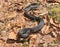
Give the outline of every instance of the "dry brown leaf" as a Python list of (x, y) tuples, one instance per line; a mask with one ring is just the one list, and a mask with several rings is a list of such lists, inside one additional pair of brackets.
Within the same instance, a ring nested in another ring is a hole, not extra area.
[(10, 32), (8, 37), (9, 39), (13, 39), (16, 40), (16, 34), (14, 32)]
[(47, 25), (44, 25), (44, 26), (41, 30), (43, 34), (47, 34), (51, 32), (49, 28), (51, 26)]
[(50, 21), (50, 23), (58, 27), (59, 25), (60, 24), (55, 24), (53, 20), (53, 18), (51, 18)]
[(35, 34), (34, 36), (33, 33), (31, 38), (30, 39), (30, 43), (29, 41), (30, 47), (32, 46), (36, 46), (36, 39), (37, 35)]
[(6, 14), (7, 18), (6, 16), (7, 19), (15, 18), (17, 15), (16, 11), (12, 11), (14, 12), (8, 12), (10, 13)]
[(52, 38), (50, 35), (46, 35), (42, 38), (45, 43), (49, 43), (54, 41), (53, 40), (56, 38)]

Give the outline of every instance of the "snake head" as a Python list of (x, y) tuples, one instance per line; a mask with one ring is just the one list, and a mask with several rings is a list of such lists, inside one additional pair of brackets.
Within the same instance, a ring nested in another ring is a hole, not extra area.
[(18, 38), (27, 38), (31, 32), (31, 28), (26, 28), (19, 30), (18, 35), (17, 33)]

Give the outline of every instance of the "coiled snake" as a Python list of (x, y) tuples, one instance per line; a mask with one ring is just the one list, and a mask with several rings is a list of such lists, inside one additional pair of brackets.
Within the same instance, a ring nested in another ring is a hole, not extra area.
[(24, 28), (20, 30), (19, 29), (18, 35), (17, 33), (18, 38), (27, 38), (31, 33), (35, 33), (42, 29), (43, 25), (44, 27), (44, 22), (42, 18), (34, 16), (30, 14), (28, 14), (29, 11), (33, 9), (35, 9), (40, 5), (36, 3), (33, 3), (29, 5), (24, 9), (25, 13), (24, 11), (24, 16), (32, 20), (34, 20), (34, 19), (39, 22), (39, 25), (33, 28)]

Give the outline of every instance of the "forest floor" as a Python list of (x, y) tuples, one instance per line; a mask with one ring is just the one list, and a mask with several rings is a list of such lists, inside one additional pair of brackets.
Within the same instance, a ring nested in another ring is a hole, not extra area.
[[(60, 1), (58, 0), (56, 1), (58, 2), (54, 2), (54, 0), (50, 2), (50, 3), (45, 0), (0, 0), (0, 47), (60, 47)], [(32, 3), (41, 3), (41, 5), (36, 9), (38, 10), (36, 10), (29, 12), (37, 17), (41, 17), (44, 21), (45, 25), (44, 26), (38, 33), (29, 35), (29, 37), (23, 40), (24, 42), (23, 43), (21, 42), (18, 43), (14, 40), (16, 40), (18, 31), (23, 28), (29, 28), (27, 27), (32, 28), (38, 25), (37, 22), (38, 21), (32, 21), (25, 17), (24, 16), (24, 8), (30, 4)], [(48, 33), (52, 32), (52, 35)], [(51, 22), (52, 25), (50, 25)], [(41, 31), (42, 34), (40, 34)], [(29, 43), (28, 41), (29, 39)]]

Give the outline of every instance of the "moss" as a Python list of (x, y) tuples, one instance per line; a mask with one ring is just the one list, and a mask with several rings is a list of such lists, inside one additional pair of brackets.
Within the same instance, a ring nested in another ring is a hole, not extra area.
[(29, 44), (26, 43), (28, 42), (24, 42), (22, 46), (23, 47), (29, 47)]
[(50, 17), (52, 17), (56, 18), (56, 21), (57, 19), (60, 23), (60, 6), (56, 5), (57, 6), (53, 6), (53, 9), (50, 5), (50, 8), (48, 8), (49, 13), (48, 13)]
[(57, 40), (52, 41), (56, 44), (59, 44), (60, 42)]

